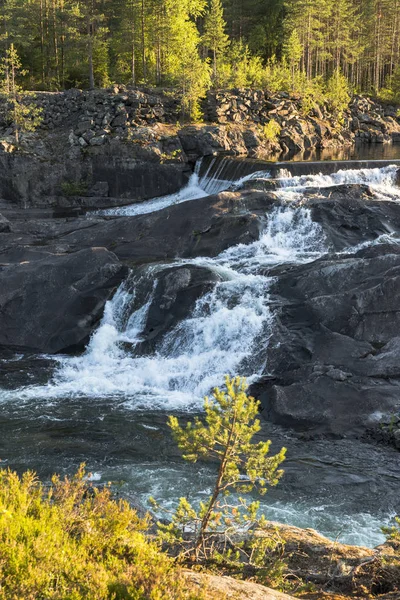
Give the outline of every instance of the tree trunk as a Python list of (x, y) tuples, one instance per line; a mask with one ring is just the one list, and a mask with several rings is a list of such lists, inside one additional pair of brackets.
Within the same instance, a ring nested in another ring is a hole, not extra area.
[(145, 0), (141, 0), (141, 28), (142, 56), (142, 66), (143, 78), (145, 82), (147, 78), (146, 58), (145, 35)]
[(94, 80), (93, 57), (93, 24), (88, 20), (87, 28), (88, 40), (88, 53), (89, 75), (89, 87), (92, 91), (95, 87)]

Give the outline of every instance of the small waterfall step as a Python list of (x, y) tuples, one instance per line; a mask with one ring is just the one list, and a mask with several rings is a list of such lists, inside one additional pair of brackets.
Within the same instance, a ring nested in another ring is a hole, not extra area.
[(270, 162), (258, 160), (223, 157), (205, 157), (197, 163), (196, 167), (199, 178), (200, 186), (209, 194), (215, 194), (239, 183), (244, 179), (259, 174), (271, 179), (281, 179), (282, 172), (286, 173), (288, 177), (298, 177), (316, 175), (331, 175), (339, 171), (353, 170), (380, 169), (393, 165), (398, 165), (400, 172), (400, 159), (364, 160), (307, 161), (275, 162)]

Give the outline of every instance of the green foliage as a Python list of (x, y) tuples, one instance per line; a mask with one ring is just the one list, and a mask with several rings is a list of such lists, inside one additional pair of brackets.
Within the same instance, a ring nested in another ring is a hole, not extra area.
[(345, 109), (348, 105), (350, 100), (349, 86), (346, 79), (339, 69), (336, 69), (327, 83), (326, 88), (326, 97), (329, 107), (337, 117), (340, 117)]
[[(217, 86), (261, 86), (266, 77), (273, 89), (298, 90), (297, 74), (301, 73), (309, 82), (316, 77), (325, 80), (336, 70), (340, 70), (354, 89), (378, 93), (385, 86), (384, 95), (393, 101), (398, 97), (397, 86), (400, 51), (398, 29), (398, 1), (388, 0), (251, 0), (146, 0), (54, 0), (46, 3), (42, 0), (1, 0), (2, 26), (0, 36), (0, 56), (4, 56), (11, 43), (17, 48), (23, 65), (25, 87), (29, 89), (57, 89), (74, 86), (85, 87), (104, 86), (114, 81), (125, 83), (167, 86), (191, 87), (198, 91), (188, 93), (187, 104), (199, 103), (193, 99), (210, 81), (208, 58), (213, 61), (212, 83)], [(271, 73), (262, 72), (274, 56), (280, 65), (284, 82), (280, 85), (271, 80)], [(192, 82), (184, 73), (187, 63), (193, 60), (194, 72)]]
[[(259, 403), (246, 394), (247, 386), (245, 379), (237, 377), (232, 379), (226, 377), (225, 390), (215, 389), (212, 398), (204, 398), (205, 420), (197, 418), (182, 428), (176, 417), (169, 417), (169, 424), (174, 438), (183, 454), (184, 459), (194, 463), (200, 460), (213, 460), (218, 466), (213, 493), (207, 502), (201, 502), (199, 510), (192, 506), (185, 498), (182, 497), (169, 525), (159, 524), (161, 538), (170, 545), (178, 544), (182, 549), (183, 554), (193, 554), (198, 558), (211, 558), (218, 549), (221, 535), (230, 540), (235, 533), (247, 530), (256, 526), (262, 529), (265, 524), (265, 517), (258, 517), (259, 502), (249, 502), (241, 495), (256, 490), (261, 494), (265, 494), (268, 485), (276, 485), (284, 472), (278, 468), (285, 458), (286, 449), (282, 448), (278, 454), (269, 456), (271, 441), (253, 443), (253, 438), (261, 430), (260, 422), (257, 418)], [(239, 493), (239, 498), (235, 501), (230, 499), (232, 492)], [(193, 534), (187, 538), (188, 530)]]
[(113, 500), (109, 488), (98, 489), (87, 483), (83, 465), (72, 479), (53, 477), (50, 487), (43, 487), (33, 472), (27, 472), (21, 477), (9, 470), (0, 470), (0, 600), (18, 599), (75, 600), (168, 600), (172, 598), (179, 600), (195, 600), (203, 595), (191, 592), (169, 558), (161, 553), (157, 544), (148, 541), (144, 534), (148, 526), (147, 519), (139, 519), (136, 512), (123, 500)]
[(281, 127), (278, 122), (273, 119), (271, 119), (268, 123), (264, 125), (263, 130), (263, 134), (266, 140), (270, 141), (271, 143), (275, 143), (278, 139), (281, 132)]
[(16, 142), (19, 142), (19, 134), (21, 131), (34, 132), (41, 122), (41, 110), (33, 103), (29, 101), (29, 94), (24, 94), (17, 80), (19, 76), (25, 74), (22, 70), (22, 65), (17, 52), (12, 43), (0, 63), (0, 95), (1, 107), (4, 114), (5, 121), (14, 125)]
[(284, 55), (288, 62), (290, 66), (292, 78), (292, 88), (294, 92), (295, 86), (295, 82), (296, 72), (298, 71), (303, 51), (303, 47), (297, 29), (294, 28), (290, 34), (284, 46)]
[(210, 7), (205, 19), (203, 42), (206, 48), (212, 52), (213, 62), (213, 83), (218, 86), (220, 83), (218, 76), (218, 65), (230, 43), (229, 38), (225, 32), (226, 24), (223, 15), (223, 8), (220, 0), (211, 0)]
[(388, 540), (392, 540), (396, 542), (400, 543), (400, 517), (395, 517), (395, 523), (393, 526), (387, 527), (382, 527), (382, 531), (386, 536)]
[(61, 183), (61, 188), (63, 195), (68, 197), (79, 196), (83, 196), (87, 193), (88, 187), (87, 183), (80, 181), (76, 182), (72, 181), (65, 181)]
[[(380, 90), (378, 97), (382, 100), (386, 102), (392, 102), (396, 104), (400, 104), (400, 65), (398, 65), (392, 76), (388, 77), (386, 81), (386, 86)], [(400, 110), (399, 113), (400, 116)]]

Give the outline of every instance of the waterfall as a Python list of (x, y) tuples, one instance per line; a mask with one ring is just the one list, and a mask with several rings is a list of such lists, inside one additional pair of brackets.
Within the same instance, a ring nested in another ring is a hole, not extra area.
[(399, 165), (391, 165), (383, 167), (356, 169), (342, 169), (329, 175), (320, 174), (293, 176), (289, 168), (280, 168), (278, 164), (267, 169), (260, 169), (260, 163), (213, 157), (206, 162), (200, 158), (196, 163), (194, 171), (186, 187), (174, 194), (127, 206), (98, 211), (98, 214), (118, 216), (134, 216), (151, 213), (173, 205), (188, 201), (192, 201), (230, 189), (234, 191), (239, 190), (246, 182), (276, 178), (280, 196), (282, 200), (287, 202), (301, 200), (302, 192), (307, 188), (326, 188), (338, 185), (351, 184), (362, 184), (369, 185), (378, 199), (395, 201), (400, 200), (400, 188), (396, 187), (396, 181)]
[(62, 358), (53, 379), (47, 386), (26, 388), (19, 393), (25, 398), (39, 395), (50, 398), (67, 396), (100, 397), (107, 395), (126, 397), (132, 408), (190, 408), (194, 404), (201, 405), (202, 397), (222, 381), (225, 374), (239, 374), (247, 376), (250, 381), (257, 379), (265, 367), (266, 351), (274, 320), (269, 301), (269, 289), (273, 279), (264, 273), (266, 268), (282, 262), (308, 262), (326, 251), (323, 233), (319, 225), (313, 222), (309, 211), (304, 208), (277, 207), (270, 213), (266, 229), (259, 240), (249, 245), (239, 245), (225, 251), (215, 258), (199, 258), (179, 263), (201, 265), (219, 273), (223, 280), (197, 301), (191, 315), (164, 336), (153, 356), (140, 356), (135, 353), (151, 302), (157, 274), (165, 266), (149, 267), (145, 273), (127, 280), (106, 307), (102, 323), (93, 336), (85, 353), (79, 357)]
[(288, 198), (301, 195), (301, 192), (308, 188), (328, 188), (333, 186), (363, 184), (369, 186), (374, 193), (376, 198), (384, 200), (400, 200), (400, 188), (396, 187), (397, 175), (399, 169), (399, 165), (391, 165), (380, 168), (371, 168), (340, 170), (329, 175), (325, 175), (321, 173), (313, 175), (292, 176), (290, 172), (286, 169), (280, 170), (278, 177), (281, 190), (281, 198)]

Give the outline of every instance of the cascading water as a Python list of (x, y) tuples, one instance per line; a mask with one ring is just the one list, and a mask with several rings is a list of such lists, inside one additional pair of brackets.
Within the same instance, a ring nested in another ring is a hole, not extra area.
[(289, 201), (301, 199), (302, 192), (308, 188), (326, 188), (343, 185), (368, 185), (377, 199), (400, 201), (400, 188), (396, 187), (399, 165), (390, 165), (382, 168), (340, 170), (330, 175), (319, 174), (315, 175), (292, 176), (290, 172), (286, 170), (282, 170), (279, 174), (280, 192), (280, 197), (285, 200)]
[[(273, 265), (312, 262), (328, 250), (322, 228), (312, 221), (310, 210), (297, 204), (306, 189), (354, 183), (369, 185), (378, 198), (400, 199), (399, 190), (394, 186), (397, 167), (385, 167), (380, 169), (345, 170), (329, 175), (292, 176), (291, 172), (281, 173), (275, 194), (282, 204), (269, 211), (265, 228), (259, 240), (251, 244), (232, 247), (213, 258), (200, 258), (174, 263), (201, 266), (217, 273), (221, 280), (196, 303), (190, 315), (166, 334), (151, 354), (144, 355), (139, 351), (142, 335), (155, 294), (158, 278), (167, 265), (149, 266), (131, 275), (107, 304), (101, 323), (82, 356), (56, 358), (57, 364), (48, 383), (0, 391), (4, 410), (16, 415), (18, 425), (24, 410), (30, 420), (45, 422), (38, 440), (39, 453), (45, 452), (47, 423), (60, 424), (61, 440), (75, 417), (78, 434), (73, 443), (84, 444), (81, 454), (74, 448), (74, 459), (87, 460), (90, 468), (96, 467), (96, 479), (128, 481), (128, 491), (146, 498), (151, 494), (161, 501), (172, 502), (189, 490), (196, 499), (205, 497), (214, 475), (206, 465), (193, 474), (193, 469), (158, 455), (158, 448), (145, 454), (141, 448), (164, 437), (165, 414), (174, 411), (199, 412), (203, 397), (214, 385), (220, 385), (226, 373), (246, 375), (252, 382), (266, 371), (265, 360), (269, 339), (274, 327), (274, 313), (269, 295), (272, 280), (268, 273)], [(346, 531), (340, 541), (372, 545), (381, 541), (379, 527), (387, 513), (381, 518), (354, 511), (351, 498), (346, 505), (347, 494), (341, 496), (342, 507), (331, 504), (329, 482), (318, 499), (302, 482), (297, 489), (289, 475), (298, 456), (298, 476), (304, 478), (304, 441), (300, 441), (288, 464), (288, 476), (268, 498), (268, 505), (262, 505), (268, 517), (306, 527), (313, 526), (334, 539), (345, 523)], [(276, 178), (273, 169), (231, 176), (227, 165), (211, 160), (206, 169), (199, 162), (188, 186), (177, 194), (106, 212), (115, 215), (136, 215), (156, 211), (172, 204), (203, 197), (229, 188), (238, 189), (249, 180)], [(323, 458), (317, 442), (309, 451), (320, 473), (321, 467), (333, 472), (343, 477), (343, 465), (350, 453), (344, 446), (342, 462)], [(90, 453), (98, 438), (112, 436), (111, 446), (101, 445), (97, 455)], [(139, 447), (132, 461), (131, 439), (139, 438)], [(117, 443), (122, 436), (128, 450), (121, 450)], [(25, 453), (29, 452), (31, 433), (29, 427)], [(100, 429), (101, 419), (108, 419), (108, 425)], [(49, 471), (57, 470), (57, 463), (50, 463)], [(108, 434), (114, 423), (114, 434)], [(306, 490), (302, 497), (298, 490)]]
[(231, 167), (232, 159), (224, 159), (212, 158), (202, 174), (202, 159), (198, 160), (187, 186), (177, 193), (153, 199), (145, 202), (99, 211), (99, 214), (114, 216), (134, 216), (154, 212), (175, 204), (198, 199), (217, 194), (228, 189), (235, 191), (240, 189), (246, 182), (260, 180), (270, 180), (272, 176), (272, 171), (277, 171), (276, 181), (280, 198), (286, 202), (299, 201), (302, 197), (302, 192), (308, 188), (328, 188), (333, 186), (351, 184), (364, 184), (370, 187), (377, 199), (400, 201), (400, 188), (395, 187), (399, 165), (391, 165), (383, 167), (356, 169), (342, 169), (330, 175), (317, 174), (313, 175), (293, 176), (288, 169), (279, 169), (279, 164), (272, 169), (258, 170), (252, 165), (253, 170), (239, 177), (245, 163), (239, 163), (241, 167)]
[(181, 190), (177, 193), (136, 204), (110, 209), (99, 211), (99, 214), (109, 215), (130, 216), (134, 216), (142, 214), (146, 214), (157, 211), (172, 205), (191, 200), (196, 200), (211, 195), (217, 194), (227, 189), (234, 184), (234, 180), (227, 180), (219, 178), (223, 172), (224, 162), (220, 161), (216, 170), (212, 177), (210, 174), (217, 161), (217, 158), (213, 158), (204, 174), (200, 176), (200, 171), (202, 163), (201, 159), (196, 163), (194, 171), (186, 187)]
[[(268, 294), (271, 278), (263, 274), (263, 269), (282, 262), (306, 262), (314, 259), (326, 250), (322, 228), (312, 221), (308, 209), (276, 207), (271, 213), (264, 233), (259, 240), (249, 245), (240, 245), (229, 249), (213, 259), (195, 259), (187, 263), (201, 265), (217, 272), (223, 280), (197, 302), (192, 314), (166, 335), (153, 356), (136, 356), (135, 351), (152, 299), (152, 289), (162, 266), (148, 269), (147, 274), (125, 282), (112, 300), (107, 304), (103, 320), (83, 356), (63, 359), (50, 384), (40, 389), (31, 386), (21, 391), (22, 397), (27, 398), (38, 395), (49, 398), (71, 396), (97, 397), (111, 394), (128, 398), (132, 408), (160, 407), (187, 408), (196, 403), (200, 407), (202, 397), (223, 380), (225, 374), (244, 374), (251, 381), (258, 377), (265, 365), (265, 352), (273, 321)], [(137, 295), (142, 298), (141, 305), (137, 306)]]

